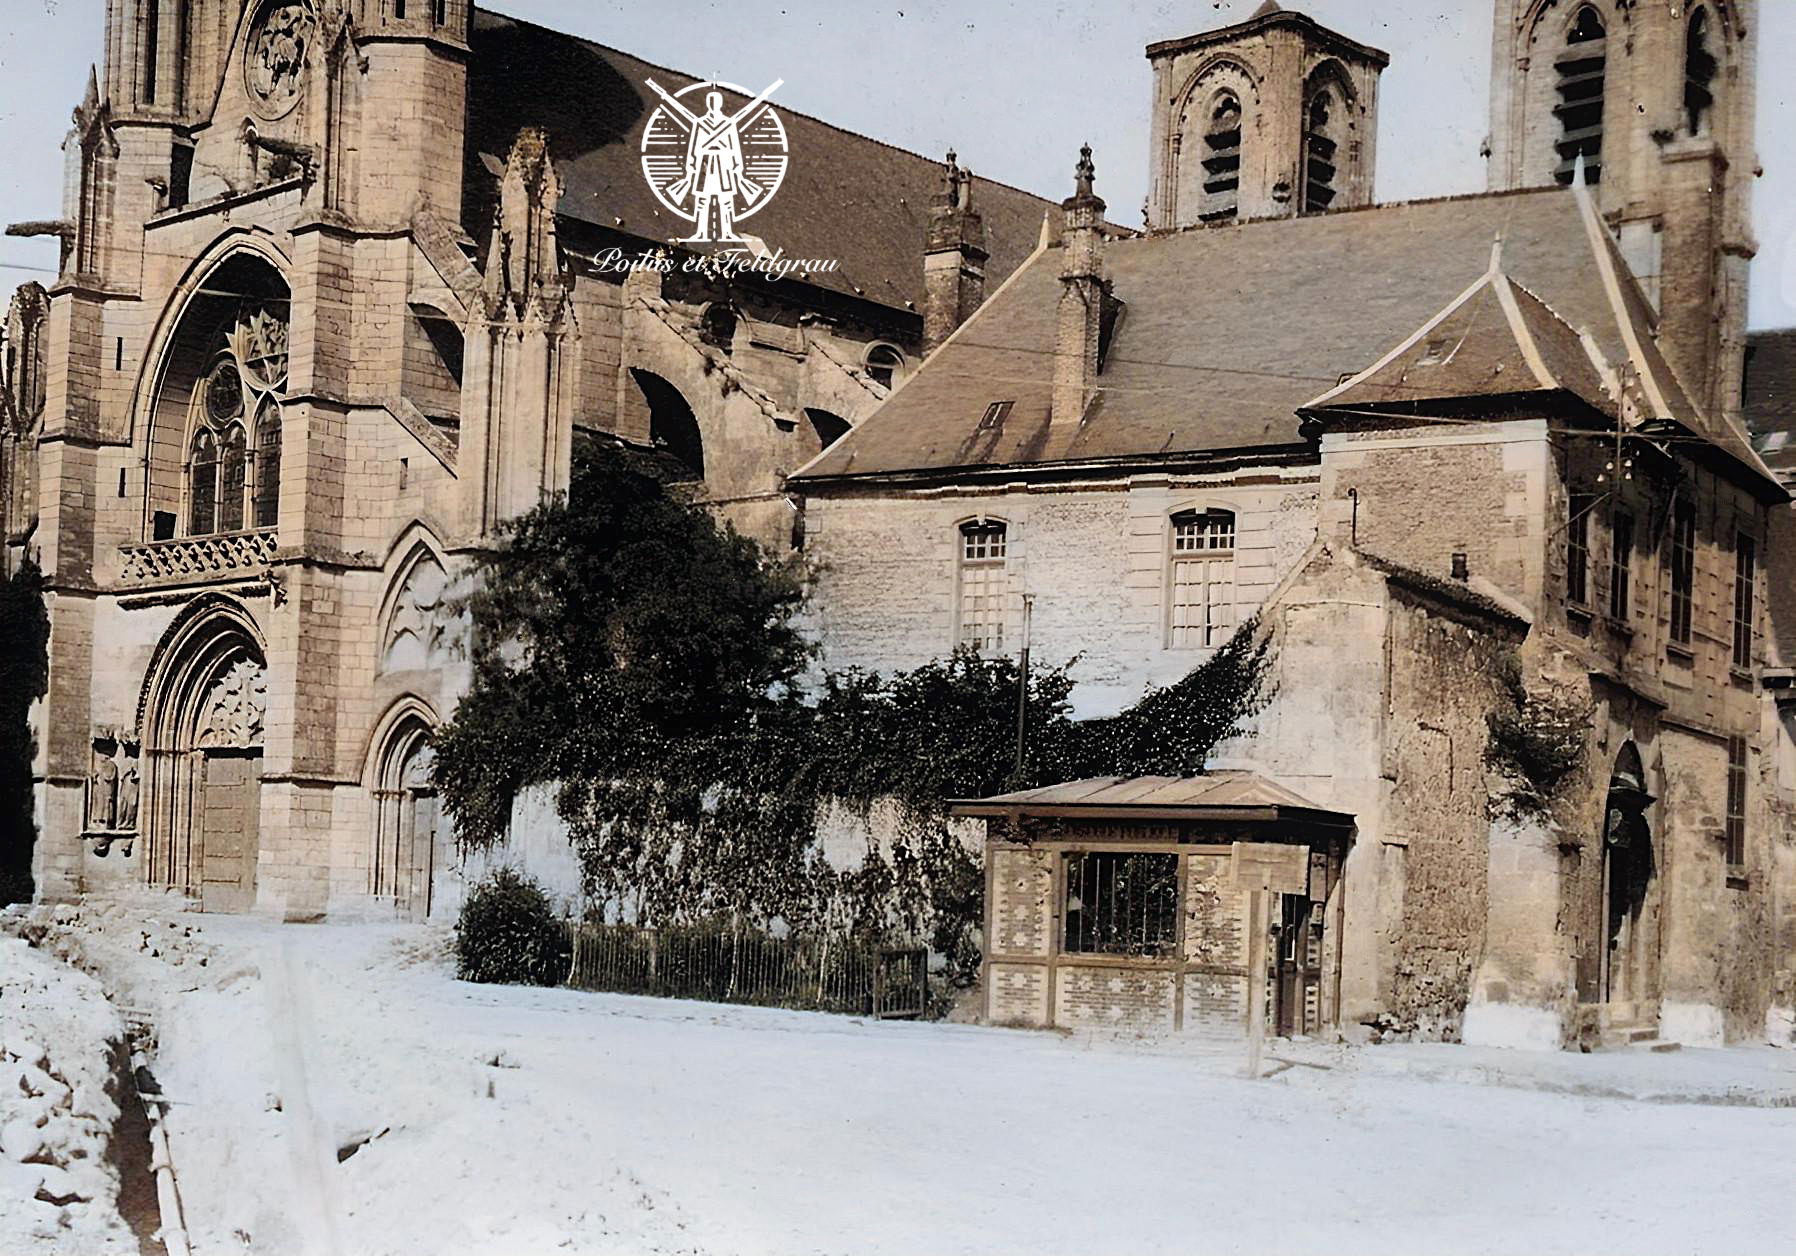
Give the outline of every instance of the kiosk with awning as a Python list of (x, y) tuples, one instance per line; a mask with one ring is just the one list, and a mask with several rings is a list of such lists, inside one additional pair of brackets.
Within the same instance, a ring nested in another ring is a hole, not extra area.
[[(986, 820), (985, 1009), (987, 1022), (1015, 1026), (1169, 1031), (1234, 1038), (1248, 1029), (1250, 953), (1265, 954), (1267, 1029), (1281, 1035), (1316, 1034), (1337, 1024), (1343, 864), (1354, 830), (1353, 816), (1316, 805), (1259, 773), (1219, 770), (1197, 777), (1094, 778), (951, 804), (952, 814)], [(1250, 932), (1264, 919), (1265, 947), (1250, 946)], [(1254, 896), (1264, 894), (1270, 912), (1255, 910)]]

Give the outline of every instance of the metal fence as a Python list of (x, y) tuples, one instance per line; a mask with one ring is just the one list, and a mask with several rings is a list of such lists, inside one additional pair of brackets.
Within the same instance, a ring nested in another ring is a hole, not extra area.
[(871, 947), (838, 939), (778, 938), (752, 931), (688, 927), (658, 929), (621, 925), (570, 924), (571, 958), (567, 985), (580, 989), (899, 1018), (921, 1017), (927, 1006), (927, 949), (922, 947)]

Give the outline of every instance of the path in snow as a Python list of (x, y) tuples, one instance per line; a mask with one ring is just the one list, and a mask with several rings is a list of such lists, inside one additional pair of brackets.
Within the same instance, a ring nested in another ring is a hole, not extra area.
[[(1255, 1084), (1233, 1075), (1239, 1061), (1170, 1044), (1139, 1044), (946, 1025), (917, 1025), (561, 991), (469, 986), (449, 979), (440, 934), (391, 927), (283, 926), (208, 917), (202, 922), (211, 957), (202, 982), (189, 966), (159, 975), (133, 959), (138, 985), (159, 990), (160, 1057), (190, 1222), (203, 1251), (248, 1240), (257, 1253), (756, 1253), (1157, 1252), (1750, 1253), (1787, 1251), (1796, 1228), (1796, 1109), (1553, 1095), (1528, 1086), (1759, 1101), (1796, 1094), (1796, 1053), (1769, 1050), (1522, 1056), (1455, 1048), (1272, 1049), (1328, 1068), (1295, 1067)], [(295, 1192), (305, 1162), (321, 1179)]]

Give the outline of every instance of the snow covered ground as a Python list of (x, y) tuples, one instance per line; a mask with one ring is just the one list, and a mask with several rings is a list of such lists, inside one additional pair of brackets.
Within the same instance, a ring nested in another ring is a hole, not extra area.
[(494, 1254), (577, 1253), (1380, 1253), (1786, 1253), (1796, 1239), (1796, 1053), (1771, 1049), (1525, 1055), (1451, 1047), (1332, 1048), (1274, 1044), (1266, 1080), (1239, 1078), (1239, 1058), (1171, 1043), (1083, 1039), (966, 1026), (909, 1024), (570, 992), (467, 986), (450, 979), (444, 933), (402, 927), (273, 925), (244, 919), (159, 916), (144, 907), (65, 910), (61, 943), (158, 1020), (158, 1077), (171, 1100), (174, 1155), (197, 1252)]

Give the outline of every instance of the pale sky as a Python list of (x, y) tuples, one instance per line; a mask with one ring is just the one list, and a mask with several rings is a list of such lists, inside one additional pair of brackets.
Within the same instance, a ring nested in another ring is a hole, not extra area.
[[(1072, 163), (1082, 140), (1094, 145), (1099, 189), (1116, 221), (1136, 224), (1147, 186), (1149, 77), (1145, 45), (1243, 19), (1260, 0), (1119, 0), (1086, 4), (1044, 0), (668, 0), (598, 4), (583, 0), (493, 0), (489, 8), (594, 39), (696, 75), (744, 83), (784, 78), (777, 103), (933, 157), (952, 146), (976, 172), (1054, 198), (1070, 193)], [(1285, 4), (1392, 55), (1381, 88), (1377, 186), (1381, 201), (1479, 191), (1486, 181), (1479, 146), (1487, 131), (1490, 0), (1309, 0)], [(61, 141), (101, 46), (104, 0), (0, 0), (0, 223), (57, 216), (61, 201)], [(1751, 317), (1754, 328), (1796, 326), (1796, 144), (1796, 81), (1770, 72), (1759, 81), (1759, 158), (1766, 171), (1754, 191), (1760, 250), (1753, 272)], [(57, 255), (53, 240), (0, 238), (0, 294), (28, 278), (46, 280)], [(1796, 0), (1761, 0), (1759, 60), (1764, 68), (1784, 63), (1771, 51), (1796, 49)]]

